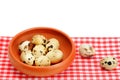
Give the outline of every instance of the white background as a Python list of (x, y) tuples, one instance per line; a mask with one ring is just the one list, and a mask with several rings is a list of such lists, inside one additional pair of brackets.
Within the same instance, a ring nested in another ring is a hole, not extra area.
[(1, 0), (0, 3), (0, 36), (13, 36), (19, 32), (25, 29), (32, 27), (45, 26), (49, 27), (53, 27), (63, 31), (72, 37), (83, 37), (88, 36), (92, 37), (97, 36), (97, 37), (102, 36), (108, 37), (120, 36), (120, 28), (119, 30), (120, 24), (120, 0), (116, 1), (118, 0)]

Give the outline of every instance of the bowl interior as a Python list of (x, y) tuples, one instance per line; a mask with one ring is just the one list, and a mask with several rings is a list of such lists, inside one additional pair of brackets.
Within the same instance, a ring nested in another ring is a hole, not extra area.
[(72, 45), (69, 38), (68, 39), (67, 35), (60, 31), (55, 29), (49, 28), (35, 28), (31, 29), (25, 30), (16, 35), (13, 39), (12, 45), (10, 46), (11, 48), (12, 53), (10, 54), (13, 54), (14, 58), (15, 58), (19, 61), (21, 62), (20, 59), (20, 53), (18, 47), (19, 44), (23, 41), (28, 40), (32, 40), (32, 36), (38, 34), (44, 35), (47, 39), (54, 38), (58, 39), (60, 43), (60, 50), (62, 50), (64, 54), (63, 60), (64, 60), (68, 57), (71, 52), (72, 48)]

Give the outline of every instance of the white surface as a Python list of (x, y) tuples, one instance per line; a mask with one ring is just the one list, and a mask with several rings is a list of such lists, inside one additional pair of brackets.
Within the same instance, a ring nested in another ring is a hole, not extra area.
[(120, 0), (77, 0), (34, 0), (1, 0), (0, 3), (0, 36), (13, 36), (19, 32), (25, 29), (32, 27), (45, 26), (49, 27), (53, 27), (63, 31), (69, 35), (73, 37), (76, 36), (84, 37), (87, 36), (112, 36), (120, 36), (120, 28), (119, 30), (120, 24)]

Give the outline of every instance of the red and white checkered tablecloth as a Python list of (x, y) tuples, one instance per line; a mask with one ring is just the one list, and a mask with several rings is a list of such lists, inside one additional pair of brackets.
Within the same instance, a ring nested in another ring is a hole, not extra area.
[[(53, 79), (58, 80), (120, 80), (120, 38), (118, 37), (72, 37), (72, 39), (74, 42), (76, 46), (76, 56), (72, 64), (64, 71), (60, 73), (53, 76), (43, 77), (39, 77), (29, 76), (22, 73), (15, 69), (11, 64), (8, 57), (8, 47), (9, 43), (12, 38), (13, 37), (4, 36), (0, 36), (0, 80), (33, 80), (41, 79), (42, 80), (47, 80), (45, 79), (52, 80), (50, 79), (55, 80)], [(115, 56), (118, 60), (118, 65), (116, 69), (111, 71), (107, 71), (103, 69), (101, 69), (99, 62), (101, 58), (106, 57), (104, 56), (111, 55)], [(96, 55), (91, 58), (82, 58), (79, 54), (78, 49), (80, 44), (84, 44), (83, 43), (91, 44), (94, 47), (96, 51)]]

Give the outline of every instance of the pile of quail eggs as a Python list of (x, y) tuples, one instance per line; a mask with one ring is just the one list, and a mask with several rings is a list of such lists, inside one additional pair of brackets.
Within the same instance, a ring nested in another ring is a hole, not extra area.
[(20, 56), (21, 61), (29, 65), (36, 66), (48, 66), (61, 62), (63, 58), (63, 53), (59, 48), (60, 44), (58, 40), (56, 38), (52, 38), (48, 39), (44, 36), (39, 34), (37, 34), (33, 36), (31, 41), (27, 40), (24, 41), (19, 44)]

